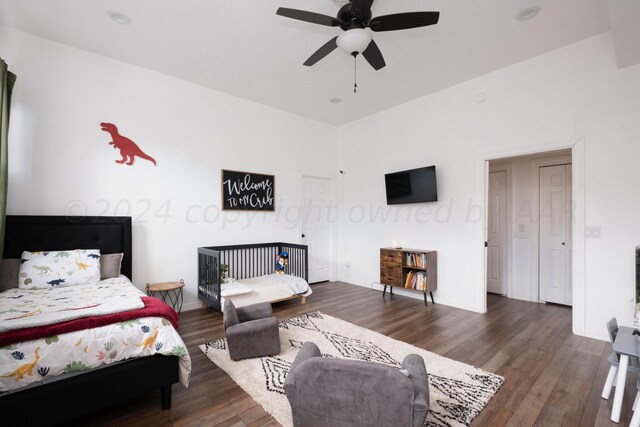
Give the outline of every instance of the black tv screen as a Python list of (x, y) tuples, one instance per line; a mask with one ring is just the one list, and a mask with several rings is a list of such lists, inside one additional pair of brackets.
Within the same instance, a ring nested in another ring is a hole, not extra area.
[(430, 202), (437, 201), (436, 169), (435, 166), (431, 166), (421, 168), (398, 172), (386, 174), (385, 179), (387, 202), (388, 205), (397, 204)]

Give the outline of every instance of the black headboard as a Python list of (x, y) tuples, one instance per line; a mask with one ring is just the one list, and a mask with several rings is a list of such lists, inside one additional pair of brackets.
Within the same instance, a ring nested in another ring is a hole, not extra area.
[(21, 216), (7, 215), (6, 219), (4, 252), (3, 259), (20, 258), (23, 251), (31, 251), (85, 249), (100, 249), (102, 254), (117, 253), (124, 253), (120, 272), (132, 280), (132, 258), (131, 217), (117, 216), (89, 216), (85, 217), (63, 216)]

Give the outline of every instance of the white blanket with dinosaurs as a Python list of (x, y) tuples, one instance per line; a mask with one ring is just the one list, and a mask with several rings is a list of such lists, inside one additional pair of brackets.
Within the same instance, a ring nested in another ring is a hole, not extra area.
[(67, 374), (71, 375), (126, 359), (157, 354), (180, 356), (179, 364), (180, 370), (180, 382), (187, 388), (190, 376), (191, 366), (190, 358), (183, 341), (168, 320), (158, 317), (145, 317), (91, 329), (87, 329), (10, 345), (0, 348), (0, 392), (15, 390), (40, 381), (46, 382), (57, 376)]
[(144, 294), (139, 290), (124, 276), (105, 280), (96, 283), (71, 287), (31, 290), (10, 289), (0, 293), (0, 332), (17, 329), (48, 325), (85, 317), (98, 316), (144, 308), (144, 304), (140, 298)]

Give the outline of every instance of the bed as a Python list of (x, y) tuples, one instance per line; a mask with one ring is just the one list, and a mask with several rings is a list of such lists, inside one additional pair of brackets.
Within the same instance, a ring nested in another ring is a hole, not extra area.
[[(296, 299), (304, 303), (312, 291), (307, 282), (308, 276), (308, 254), (306, 245), (277, 242), (273, 243), (263, 243), (204, 247), (198, 248), (198, 297), (205, 305), (221, 312), (225, 298), (230, 298), (238, 307), (264, 301), (273, 302)], [(282, 252), (288, 252), (288, 264), (283, 275), (273, 275), (277, 256)], [(227, 276), (232, 279), (230, 283), (223, 283), (221, 276), (223, 264), (228, 266)], [(224, 295), (232, 288), (244, 287), (249, 290), (239, 294)]]
[[(71, 369), (62, 376), (49, 379), (47, 369), (39, 363), (37, 373), (45, 380), (0, 393), (0, 424), (5, 425), (52, 425), (59, 424), (154, 390), (160, 390), (162, 410), (171, 406), (171, 386), (179, 381), (181, 369), (184, 381), (184, 365), (188, 357), (185, 347), (183, 352), (168, 356), (157, 354), (118, 361), (114, 356), (113, 363), (95, 369), (87, 362), (92, 369)], [(123, 254), (120, 271), (125, 277), (110, 279), (112, 284), (100, 282), (102, 288), (117, 287), (117, 292), (140, 293), (127, 279), (132, 277), (131, 217), (69, 217), (47, 216), (7, 216), (3, 258), (8, 259), (20, 258), (24, 250), (48, 250), (99, 249), (101, 254)], [(108, 334), (104, 329), (118, 329), (118, 324), (56, 336), (61, 340), (70, 339), (81, 343), (80, 334), (90, 334), (81, 347), (89, 354), (96, 354), (92, 346), (106, 343), (98, 342)], [(154, 333), (158, 338), (158, 329), (169, 324), (168, 320), (154, 317), (140, 319), (143, 323), (130, 321), (131, 325), (124, 322), (121, 328), (150, 336)], [(47, 343), (39, 344), (35, 340), (21, 342), (2, 347), (0, 351), (10, 352), (15, 359), (33, 360), (33, 354), (25, 354), (36, 348), (42, 353)], [(158, 345), (145, 347), (134, 338), (135, 344), (150, 354), (159, 352)], [(16, 289), (8, 291), (10, 296), (21, 298), (21, 293), (39, 291), (20, 291)], [(78, 318), (74, 321), (84, 321), (97, 318)], [(73, 286), (54, 290), (69, 290), (77, 287)], [(77, 367), (75, 360), (67, 366)], [(104, 357), (110, 357), (109, 353), (105, 351)], [(79, 288), (91, 286), (82, 284)], [(155, 304), (156, 299), (148, 299)], [(20, 351), (26, 347), (30, 351)]]

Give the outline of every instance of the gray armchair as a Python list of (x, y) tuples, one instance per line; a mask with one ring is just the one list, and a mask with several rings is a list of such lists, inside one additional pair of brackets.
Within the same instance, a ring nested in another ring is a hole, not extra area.
[(236, 361), (248, 358), (275, 355), (280, 353), (280, 344), (278, 324), (277, 318), (273, 316), (271, 304), (267, 302), (250, 305), (244, 307), (236, 308), (230, 300), (226, 299), (224, 305), (224, 324), (230, 358)]
[(316, 427), (329, 426), (333, 427), (374, 426), (422, 427), (428, 413), (429, 403), (428, 377), (422, 357), (414, 354), (407, 355), (402, 363), (403, 368), (409, 372), (409, 376), (390, 366), (370, 362), (329, 358), (322, 357), (319, 349), (314, 343), (305, 342), (297, 355), (285, 380), (284, 388), (292, 409), (294, 427)]

